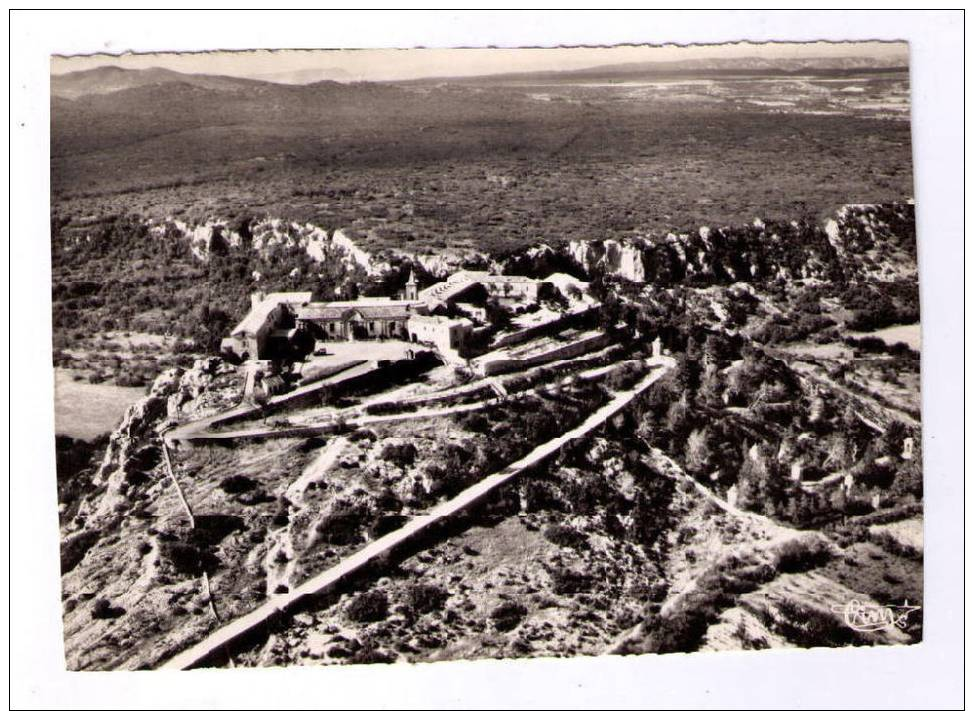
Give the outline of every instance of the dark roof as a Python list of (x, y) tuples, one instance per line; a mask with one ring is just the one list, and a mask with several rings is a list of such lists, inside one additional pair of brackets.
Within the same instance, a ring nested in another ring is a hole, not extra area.
[(371, 319), (380, 319), (407, 318), (415, 313), (408, 304), (403, 306), (364, 306), (354, 307), (353, 310), (359, 312), (364, 318)]
[(314, 320), (318, 321), (339, 320), (344, 320), (352, 317), (355, 312), (359, 313), (364, 319), (404, 319), (416, 313), (415, 304), (411, 302), (380, 304), (371, 304), (365, 303), (351, 304), (347, 303), (333, 304), (324, 303), (301, 306), (296, 309), (296, 319), (301, 320)]
[(344, 305), (340, 306), (334, 306), (324, 303), (317, 303), (296, 307), (295, 312), (297, 320), (341, 320), (344, 314), (350, 307)]

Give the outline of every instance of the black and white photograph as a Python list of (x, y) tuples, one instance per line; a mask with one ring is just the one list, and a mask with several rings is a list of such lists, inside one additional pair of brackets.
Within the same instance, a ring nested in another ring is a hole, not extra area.
[(49, 60), (49, 205), (50, 311), (50, 362), (34, 365), (39, 378), (53, 379), (53, 454), (44, 489), (58, 524), (60, 590), (61, 668), (68, 672), (191, 671), (229, 680), (247, 668), (403, 667), (463, 661), (685, 656), (745, 652), (755, 661), (786, 650), (797, 666), (808, 649), (875, 650), (925, 644), (924, 542), (927, 411), (920, 380), (929, 310), (945, 307), (921, 297), (918, 246), (930, 237), (918, 226), (910, 44), (907, 40), (755, 41), (576, 45), (225, 48), (220, 42), (196, 51), (50, 52)]

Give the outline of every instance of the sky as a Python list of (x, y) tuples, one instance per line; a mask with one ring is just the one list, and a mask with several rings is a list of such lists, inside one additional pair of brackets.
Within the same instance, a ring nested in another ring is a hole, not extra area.
[(241, 77), (301, 81), (309, 74), (326, 73), (343, 80), (371, 81), (404, 80), (435, 76), (470, 76), (510, 72), (581, 69), (600, 65), (631, 62), (664, 61), (719, 57), (796, 57), (847, 56), (902, 57), (905, 65), (908, 53), (907, 44), (874, 42), (844, 43), (811, 43), (736, 44), (679, 46), (623, 46), (592, 48), (456, 49), (305, 50), (263, 50), (244, 52), (159, 53), (114, 55), (102, 54), (68, 57), (52, 56), (51, 71), (55, 74), (104, 66), (131, 68), (161, 67), (187, 73), (217, 74)]

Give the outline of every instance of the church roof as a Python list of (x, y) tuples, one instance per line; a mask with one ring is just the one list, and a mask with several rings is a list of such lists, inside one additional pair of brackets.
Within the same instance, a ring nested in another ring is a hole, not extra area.
[(371, 300), (311, 303), (296, 308), (296, 317), (300, 320), (314, 320), (318, 321), (339, 320), (344, 320), (351, 317), (356, 312), (366, 319), (395, 319), (406, 318), (419, 312), (424, 304), (415, 301)]

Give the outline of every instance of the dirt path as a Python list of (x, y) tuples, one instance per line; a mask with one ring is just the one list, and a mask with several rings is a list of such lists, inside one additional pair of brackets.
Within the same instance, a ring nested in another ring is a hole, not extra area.
[(292, 587), (293, 576), (297, 565), (297, 555), (294, 548), (293, 524), (296, 519), (306, 508), (304, 501), (304, 494), (309, 484), (319, 478), (332, 467), (348, 442), (344, 437), (338, 437), (329, 443), (312, 463), (306, 467), (300, 476), (286, 488), (284, 496), (290, 504), (290, 508), (287, 525), (269, 531), (269, 544), (264, 563), (264, 568), (266, 575), (266, 594), (269, 599), (275, 596), (286, 595)]

